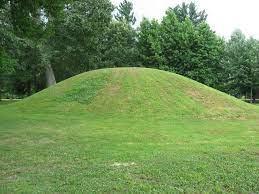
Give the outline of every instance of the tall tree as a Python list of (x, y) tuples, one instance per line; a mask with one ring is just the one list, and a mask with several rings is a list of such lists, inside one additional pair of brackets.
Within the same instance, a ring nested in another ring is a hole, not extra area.
[(127, 0), (123, 0), (122, 4), (121, 2), (120, 4), (118, 8), (117, 7), (117, 12), (119, 12), (115, 15), (115, 19), (122, 22), (126, 22), (127, 24), (134, 25), (136, 21), (136, 17), (134, 16), (133, 7), (133, 3)]
[[(4, 82), (7, 83), (12, 79), (12, 82), (17, 82), (22, 83), (23, 91), (26, 93), (30, 93), (31, 89), (30, 84), (31, 86), (31, 79), (33, 74), (32, 70), (39, 61), (33, 61), (34, 58), (32, 57), (36, 51), (34, 46), (31, 41), (27, 38), (23, 38), (21, 33), (14, 31), (15, 26), (13, 23), (13, 19), (11, 9), (12, 9), (10, 1), (6, 1), (5, 4), (2, 4), (0, 10), (0, 18), (1, 26), (0, 31), (1, 37), (0, 35), (2, 61), (2, 65), (10, 65), (10, 61), (14, 62), (12, 68), (12, 74), (9, 73), (7, 74), (3, 72)], [(17, 88), (19, 84), (12, 84)]]
[(161, 35), (160, 33), (162, 55), (164, 59), (165, 63), (169, 70), (189, 77), (193, 79), (211, 86), (215, 86), (217, 78), (218, 72), (220, 68), (218, 65), (220, 62), (221, 56), (221, 52), (223, 48), (223, 43), (209, 27), (206, 23), (202, 23), (196, 26), (193, 23), (188, 17), (183, 21), (179, 21), (176, 15), (173, 10), (168, 10), (161, 24)]
[(15, 65), (16, 65), (16, 61), (12, 58), (6, 54), (3, 48), (1, 48), (0, 51), (0, 100), (1, 100), (3, 93), (9, 91), (9, 93), (12, 86), (10, 84), (10, 80), (7, 78), (9, 77), (13, 74)]
[(108, 30), (106, 31), (105, 38), (103, 44), (104, 45), (102, 53), (103, 53), (103, 66), (106, 67), (117, 67), (128, 66), (126, 67), (138, 66), (138, 58), (136, 40), (136, 33), (134, 29), (129, 25), (124, 22), (113, 21), (109, 26)]
[(205, 10), (199, 11), (197, 9), (196, 3), (192, 2), (188, 4), (187, 4), (184, 2), (180, 5), (175, 6), (177, 7), (171, 8), (176, 15), (179, 21), (181, 22), (185, 21), (186, 18), (188, 18), (196, 25), (198, 25), (200, 23), (205, 22), (207, 18), (207, 14), (206, 14)]
[(259, 74), (259, 68), (258, 66), (259, 62), (259, 58), (258, 54), (259, 50), (259, 44), (255, 39), (251, 39), (247, 40), (244, 34), (239, 29), (233, 32), (230, 40), (226, 43), (225, 56), (223, 61), (225, 69), (228, 73), (228, 76), (226, 84), (226, 90), (233, 95), (239, 97), (244, 96), (248, 96), (252, 99), (253, 95), (253, 91), (259, 84), (258, 80)]
[(117, 9), (117, 13), (115, 16), (115, 20), (111, 22), (107, 29), (103, 43), (104, 47), (102, 52), (103, 54), (102, 63), (104, 67), (111, 67), (132, 66), (138, 66), (137, 51), (137, 44), (136, 46), (137, 39), (137, 35), (136, 31), (133, 27), (136, 21), (133, 10), (133, 5), (131, 1), (124, 0)]
[(148, 19), (144, 18), (143, 19), (138, 30), (139, 31), (138, 36), (138, 53), (139, 51), (141, 65), (144, 66), (153, 68), (157, 68), (164, 69), (163, 66), (163, 60), (161, 56), (160, 34), (160, 25), (157, 20), (153, 20), (149, 21)]
[(248, 53), (249, 57), (250, 69), (250, 78), (251, 82), (250, 87), (250, 98), (252, 103), (253, 101), (255, 89), (259, 89), (259, 41), (251, 37), (251, 38), (247, 40)]
[(7, 52), (12, 50), (13, 48), (11, 44), (13, 40), (12, 28), (11, 24), (8, 9), (9, 11), (9, 6), (6, 4), (0, 4), (0, 22), (1, 26), (0, 31), (0, 99), (1, 101), (2, 94), (5, 92), (8, 80), (7, 80), (10, 75), (14, 72), (16, 61), (11, 55), (11, 52)]
[(246, 38), (244, 34), (239, 30), (237, 30), (231, 35), (231, 39), (227, 42), (226, 46), (225, 55), (225, 60), (224, 62), (227, 69), (229, 73), (228, 82), (228, 89), (232, 95), (239, 96), (244, 95), (246, 94), (248, 90), (247, 85), (250, 85), (249, 74), (249, 69), (248, 54), (246, 46)]
[[(28, 48), (30, 51), (30, 56), (34, 55), (35, 53), (35, 57), (30, 57), (30, 61), (28, 61), (26, 56), (21, 56), (18, 62), (20, 66), (19, 69), (29, 75), (28, 78), (28, 85), (32, 85), (29, 82), (33, 82), (33, 80), (30, 81), (29, 77), (35, 80), (36, 74), (41, 73), (45, 68), (46, 76), (46, 84), (47, 86), (55, 84), (55, 77), (50, 62), (46, 56), (45, 49), (41, 49), (47, 41), (46, 40), (51, 36), (50, 29), (53, 25), (49, 25), (54, 18), (58, 16), (60, 12), (62, 12), (67, 1), (63, 0), (59, 0), (55, 1), (48, 0), (44, 1), (38, 0), (33, 1), (29, 0), (20, 1), (18, 0), (11, 0), (9, 1), (4, 1), (3, 7), (7, 8), (9, 13), (11, 23), (13, 30), (13, 34), (21, 40), (22, 44), (26, 47), (20, 51), (26, 51), (28, 55)], [(26, 63), (23, 62), (25, 58)], [(21, 66), (24, 64), (26, 66)]]
[(54, 48), (52, 61), (59, 80), (62, 80), (82, 72), (98, 68), (101, 63), (103, 42), (105, 38), (105, 34), (109, 26), (112, 16), (113, 7), (109, 0), (84, 0), (82, 1), (76, 1), (70, 4), (67, 8), (62, 19), (56, 26), (53, 38), (51, 40), (50, 45)]
[(222, 68), (221, 61), (223, 56), (224, 46), (224, 40), (217, 36), (214, 31), (213, 32), (208, 24), (203, 22), (195, 27), (196, 41), (191, 40), (189, 41), (193, 43), (190, 49), (192, 53), (192, 60), (190, 60), (191, 69), (187, 76), (191, 78), (207, 85), (213, 87), (217, 89), (221, 89), (220, 86), (222, 74)]

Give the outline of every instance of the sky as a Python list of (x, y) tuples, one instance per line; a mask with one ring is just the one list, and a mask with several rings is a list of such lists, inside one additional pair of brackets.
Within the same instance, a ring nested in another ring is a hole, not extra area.
[[(236, 29), (240, 29), (247, 37), (252, 36), (255, 38), (259, 39), (259, 10), (258, 12), (259, 4), (259, 0), (194, 0), (200, 10), (205, 9), (208, 16), (207, 20), (211, 27), (218, 35), (223, 36), (227, 39), (230, 37), (232, 32)], [(173, 7), (184, 2), (189, 2), (192, 0), (132, 0), (134, 7), (134, 11), (139, 23), (143, 17), (161, 19), (164, 15), (168, 7)], [(119, 5), (122, 0), (111, 0), (115, 5)]]

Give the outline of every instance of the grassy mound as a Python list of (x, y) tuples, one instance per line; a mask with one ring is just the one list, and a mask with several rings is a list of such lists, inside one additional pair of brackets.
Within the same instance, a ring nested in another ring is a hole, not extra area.
[(175, 74), (157, 70), (140, 68), (120, 68), (94, 71), (76, 76), (19, 102), (0, 106), (0, 193), (7, 193), (19, 192), (28, 193), (62, 193), (66, 192), (89, 193), (176, 192), (218, 192), (259, 193), (259, 121), (258, 117), (259, 107), (250, 105), (218, 91), (186, 78)]
[(51, 111), (60, 113), (73, 112), (88, 113), (105, 115), (128, 116), (151, 116), (188, 117), (202, 117), (207, 118), (241, 117), (252, 116), (257, 109), (255, 107), (194, 81), (179, 75), (158, 70), (141, 68), (121, 68), (117, 69), (108, 69), (89, 72), (80, 75), (67, 80), (51, 88), (37, 94), (25, 100), (21, 103), (14, 106), (20, 107), (22, 111), (34, 111), (38, 112)]

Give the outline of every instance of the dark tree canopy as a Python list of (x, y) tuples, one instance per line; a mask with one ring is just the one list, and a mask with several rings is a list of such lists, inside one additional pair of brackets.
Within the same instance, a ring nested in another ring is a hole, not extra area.
[(53, 59), (54, 67), (57, 71), (58, 79), (61, 80), (85, 71), (88, 71), (93, 69), (97, 69), (101, 62), (102, 55), (101, 51), (102, 49), (106, 31), (108, 30), (112, 17), (113, 7), (109, 0), (86, 0), (84, 1), (76, 1), (70, 4), (69, 8), (65, 12), (63, 17), (56, 26), (53, 38), (52, 37), (50, 44), (52, 45), (55, 55), (54, 53)]
[[(38, 0), (33, 1), (29, 0), (11, 0), (9, 1), (2, 1), (1, 8), (1, 13), (4, 13), (5, 19), (1, 18), (1, 22), (4, 22), (5, 27), (1, 29), (2, 38), (1, 43), (5, 51), (16, 63), (15, 70), (12, 76), (9, 76), (15, 83), (16, 90), (29, 94), (41, 89), (43, 85), (49, 85), (47, 84), (42, 84), (43, 77), (41, 76), (46, 73), (46, 69), (50, 69), (52, 71), (48, 71), (52, 74), (52, 80), (51, 84), (55, 84), (55, 80), (50, 61), (51, 56), (49, 55), (51, 49), (47, 48), (48, 41), (52, 34), (54, 27), (54, 21), (59, 18), (64, 10), (66, 4), (70, 2), (69, 0), (59, 0), (55, 1), (47, 0), (46, 1)], [(49, 74), (46, 74), (46, 79)]]

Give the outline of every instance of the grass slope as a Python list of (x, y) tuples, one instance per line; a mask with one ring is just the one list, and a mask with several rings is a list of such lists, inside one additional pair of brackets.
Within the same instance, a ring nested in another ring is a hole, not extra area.
[(24, 100), (13, 104), (0, 106), (0, 192), (82, 192), (196, 192), (259, 192), (259, 107), (250, 105), (225, 94), (191, 80), (178, 75), (158, 70), (139, 68), (120, 68), (94, 71), (82, 74), (69, 79)]

